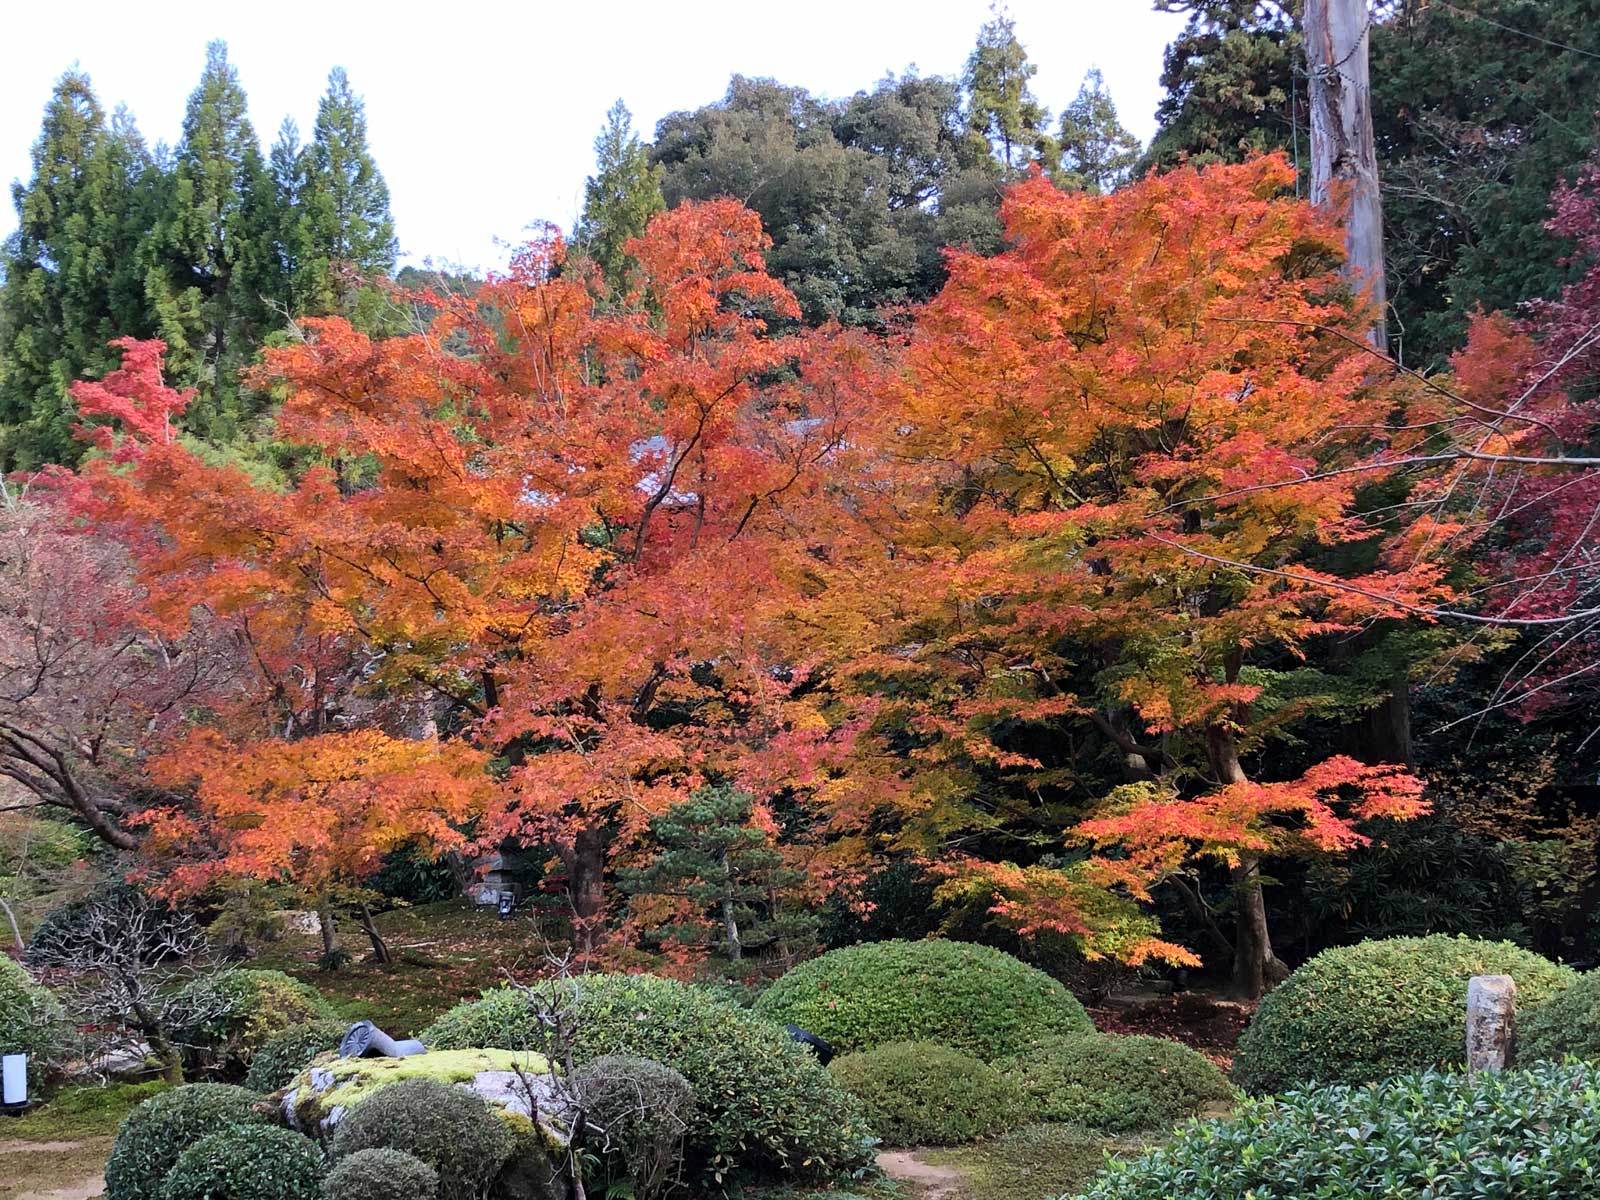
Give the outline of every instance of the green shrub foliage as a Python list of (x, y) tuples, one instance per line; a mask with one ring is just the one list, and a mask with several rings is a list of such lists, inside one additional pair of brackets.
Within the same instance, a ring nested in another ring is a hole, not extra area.
[(481, 1097), (466, 1089), (426, 1079), (412, 1079), (385, 1086), (351, 1109), (337, 1125), (332, 1141), (332, 1155), (338, 1162), (363, 1150), (392, 1148), (409, 1154), (438, 1172), (439, 1200), (478, 1200), (513, 1152), (515, 1141), (505, 1122), (498, 1118)]
[(1469, 977), (1479, 974), (1509, 974), (1516, 980), (1519, 1006), (1529, 1009), (1578, 978), (1573, 971), (1509, 943), (1435, 934), (1428, 937), (1375, 940), (1324, 951), (1303, 965), (1266, 997), (1239, 1043), (1234, 1066), (1235, 1083), (1260, 1095), (1311, 1083), (1363, 1083), (1433, 1068), (1448, 1068), (1464, 1060), (1465, 996)]
[(1600, 1194), (1600, 1066), (1547, 1064), (1533, 1069), (1467, 1077), (1429, 1072), (1362, 1086), (1332, 1086), (1273, 1099), (1248, 1100), (1229, 1120), (1191, 1122), (1165, 1147), (1136, 1160), (1113, 1164), (1083, 1192), (1083, 1200), (1386, 1200), (1491, 1200), (1568, 1200)]
[(1023, 1112), (1029, 1119), (1070, 1124), (1109, 1133), (1165, 1128), (1178, 1121), (1231, 1102), (1235, 1092), (1219, 1069), (1196, 1051), (1171, 1040), (1145, 1036), (1117, 1036), (1095, 1033), (1044, 1038), (1022, 1054), (998, 1061), (997, 1069), (1016, 1087), (1023, 1098)]
[(270, 1127), (261, 1129), (234, 1129), (208, 1135), (183, 1151), (166, 1177), (160, 1193), (161, 1200), (323, 1200), (323, 1177), (326, 1164), (320, 1148), (308, 1138), (287, 1129)]
[(666, 1193), (681, 1173), (684, 1143), (696, 1104), (692, 1087), (680, 1072), (653, 1060), (629, 1055), (604, 1055), (576, 1070), (573, 1082), (593, 1132), (587, 1147), (599, 1153), (609, 1182), (627, 1182), (635, 1200), (651, 1200)]
[(197, 1066), (240, 1078), (255, 1052), (275, 1035), (287, 1029), (329, 1016), (331, 1009), (315, 988), (277, 970), (233, 969), (217, 975), (198, 978), (185, 986), (179, 1000), (195, 1014), (190, 1020), (179, 1016), (179, 1040), (188, 1048)]
[(862, 1101), (869, 1128), (888, 1146), (963, 1144), (993, 1134), (1016, 1122), (1020, 1094), (996, 1069), (964, 1051), (925, 1042), (895, 1042), (836, 1058), (828, 1069), (841, 1086)]
[(1019, 1052), (1040, 1036), (1092, 1031), (1092, 1024), (1079, 1003), (1061, 983), (1001, 951), (976, 944), (931, 940), (918, 942), (886, 941), (833, 950), (788, 972), (760, 997), (754, 1011), (778, 1023), (793, 1023), (828, 1040), (842, 1053), (870, 1049), (892, 1042), (922, 1040), (965, 1050), (987, 1061)]
[(30, 1060), (30, 1072), (38, 1078), (49, 1074), (54, 1066), (66, 1060), (70, 1033), (61, 1004), (49, 990), (34, 980), (25, 968), (6, 955), (0, 954), (0, 1054), (26, 1054)]
[(251, 1108), (262, 1097), (246, 1089), (228, 1084), (203, 1083), (178, 1087), (144, 1102), (127, 1117), (120, 1128), (105, 1172), (105, 1200), (159, 1200), (165, 1177), (184, 1151), (208, 1135), (222, 1133), (234, 1127), (265, 1125), (267, 1119)]
[(1518, 1064), (1523, 1065), (1543, 1060), (1558, 1061), (1568, 1056), (1600, 1061), (1600, 971), (1592, 971), (1538, 1005), (1525, 1018), (1520, 1011), (1522, 998), (1519, 993), (1519, 1008), (1515, 1051)]
[(409, 1153), (387, 1148), (375, 1148), (356, 1152), (339, 1161), (328, 1175), (323, 1185), (327, 1200), (430, 1200), (438, 1194), (439, 1176), (435, 1170)]
[(320, 1053), (337, 1049), (349, 1027), (348, 1022), (331, 1019), (324, 1019), (291, 1026), (271, 1036), (251, 1057), (245, 1083), (252, 1090), (269, 1093), (283, 1088)]
[[(691, 985), (647, 975), (592, 975), (550, 986), (573, 990), (577, 1030), (573, 1052), (580, 1065), (607, 1054), (649, 1057), (679, 1071), (692, 1087), (698, 1102), (685, 1150), (692, 1167), (721, 1175), (737, 1166), (817, 1173), (856, 1169), (871, 1161), (870, 1147), (855, 1103), (839, 1089), (807, 1049), (793, 1042), (783, 1029)], [(517, 989), (497, 989), (447, 1012), (420, 1036), (435, 1049), (482, 1047), (546, 1050), (544, 1027)]]

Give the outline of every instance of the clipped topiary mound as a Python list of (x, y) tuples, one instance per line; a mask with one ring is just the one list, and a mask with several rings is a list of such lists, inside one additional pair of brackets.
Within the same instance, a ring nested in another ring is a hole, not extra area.
[(332, 1139), (332, 1157), (340, 1162), (358, 1152), (373, 1149), (399, 1150), (419, 1160), (437, 1172), (439, 1200), (478, 1200), (515, 1150), (515, 1140), (507, 1125), (481, 1097), (461, 1087), (426, 1079), (409, 1079), (381, 1088), (350, 1110), (339, 1123)]
[(323, 1176), (327, 1165), (318, 1145), (301, 1135), (282, 1128), (270, 1127), (259, 1129), (233, 1129), (208, 1135), (183, 1151), (167, 1175), (160, 1191), (161, 1200), (323, 1200)]
[(1591, 971), (1542, 1002), (1525, 1017), (1521, 1014), (1523, 999), (1519, 992), (1515, 1055), (1519, 1065), (1543, 1061), (1558, 1061), (1568, 1056), (1600, 1061), (1600, 971)]
[(694, 1091), (681, 1073), (658, 1062), (637, 1056), (608, 1054), (578, 1067), (572, 1082), (584, 1108), (592, 1135), (586, 1147), (599, 1155), (610, 1183), (626, 1181), (635, 1200), (650, 1200), (666, 1192), (680, 1173), (683, 1147), (695, 1107)]
[(265, 1126), (267, 1119), (252, 1108), (262, 1097), (243, 1088), (224, 1084), (196, 1084), (177, 1087), (142, 1103), (121, 1124), (105, 1173), (105, 1200), (159, 1200), (163, 1180), (184, 1151), (205, 1136), (241, 1126)]
[(431, 1200), (438, 1192), (439, 1176), (435, 1170), (410, 1154), (385, 1148), (357, 1151), (337, 1163), (322, 1185), (328, 1200)]
[(971, 943), (933, 940), (869, 943), (831, 951), (788, 972), (759, 998), (754, 1011), (780, 1024), (793, 1023), (828, 1040), (842, 1053), (870, 1049), (892, 1042), (922, 1040), (963, 1049), (987, 1061), (1018, 1052), (1040, 1036), (1093, 1031), (1093, 1026), (1080, 1004), (1060, 982), (998, 950)]
[(888, 1146), (961, 1144), (994, 1134), (1017, 1122), (1019, 1091), (992, 1067), (966, 1052), (926, 1042), (896, 1042), (836, 1058), (827, 1068), (839, 1084), (862, 1102), (869, 1128)]
[(43, 1078), (68, 1057), (68, 1041), (71, 1033), (61, 1004), (51, 992), (32, 978), (25, 968), (8, 956), (0, 954), (0, 1054), (26, 1054), (30, 1061), (30, 1072), (37, 1078)]
[(180, 994), (180, 1001), (192, 1016), (180, 1019), (179, 1039), (191, 1050), (197, 1066), (240, 1077), (253, 1055), (276, 1033), (332, 1015), (330, 1007), (315, 988), (277, 970), (235, 969), (191, 981)]
[(1167, 1127), (1178, 1121), (1226, 1105), (1236, 1099), (1233, 1088), (1216, 1065), (1188, 1047), (1171, 1040), (1146, 1036), (1117, 1036), (1095, 1033), (1044, 1038), (1022, 1054), (998, 1061), (996, 1068), (1018, 1089), (1023, 1099), (1023, 1113), (1030, 1119), (1074, 1125), (1105, 1132), (1123, 1132)]
[[(632, 1055), (654, 1059), (682, 1073), (698, 1100), (685, 1151), (693, 1167), (722, 1173), (739, 1166), (822, 1173), (855, 1169), (872, 1161), (865, 1130), (854, 1102), (841, 1091), (808, 1050), (793, 1042), (782, 1029), (694, 986), (647, 975), (591, 975), (547, 986), (571, 993), (578, 1030), (573, 1052), (579, 1065), (606, 1055)], [(543, 1050), (545, 1029), (521, 991), (499, 988), (447, 1012), (420, 1036), (428, 1046), (441, 1049), (484, 1046)]]
[(284, 1087), (319, 1054), (337, 1049), (349, 1026), (348, 1022), (326, 1019), (291, 1026), (269, 1038), (251, 1057), (245, 1083), (250, 1089), (264, 1093), (276, 1091)]
[(1231, 1119), (1190, 1123), (1165, 1147), (1135, 1160), (1111, 1164), (1082, 1194), (1082, 1200), (1221, 1200), (1247, 1196), (1267, 1200), (1382, 1200), (1425, 1196), (1433, 1200), (1484, 1200), (1491, 1197), (1559, 1200), (1600, 1194), (1600, 1066), (1583, 1064), (1466, 1077), (1426, 1073), (1361, 1087), (1335, 1086), (1278, 1098), (1246, 1101)]
[(1308, 1083), (1365, 1083), (1433, 1068), (1446, 1068), (1463, 1061), (1467, 982), (1475, 974), (1508, 974), (1516, 981), (1519, 1009), (1527, 1010), (1578, 978), (1573, 971), (1507, 942), (1488, 942), (1457, 936), (1437, 935), (1377, 940), (1326, 950), (1303, 965), (1266, 997), (1239, 1042), (1233, 1070), (1235, 1083), (1256, 1094), (1279, 1092)]

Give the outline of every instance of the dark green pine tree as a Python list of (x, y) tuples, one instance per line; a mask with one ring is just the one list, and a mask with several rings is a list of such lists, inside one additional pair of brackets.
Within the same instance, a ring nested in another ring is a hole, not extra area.
[(666, 208), (661, 185), (662, 167), (651, 163), (648, 149), (633, 132), (630, 112), (620, 98), (606, 114), (606, 122), (595, 141), (596, 172), (586, 180), (584, 209), (573, 234), (575, 247), (600, 267), (608, 294), (615, 297), (627, 291), (629, 274), (634, 264), (623, 248), (628, 240), (642, 234), (651, 217)]
[(1029, 82), (1037, 71), (1015, 33), (1015, 22), (1003, 7), (992, 8), (990, 21), (981, 27), (976, 45), (967, 62), (963, 78), (967, 99), (966, 126), (969, 139), (995, 156), (1004, 172), (1015, 172), (1037, 161), (1049, 172), (1055, 169), (1058, 150), (1047, 128), (1049, 112), (1032, 94)]
[(154, 164), (130, 118), (121, 109), (109, 124), (85, 74), (73, 69), (60, 78), (46, 107), (41, 133), (33, 149), (31, 181), (12, 187), (19, 225), (0, 253), (4, 285), (0, 298), (0, 420), (4, 428), (3, 458), (6, 469), (29, 468), (48, 462), (74, 462), (82, 450), (71, 433), (76, 416), (67, 390), (74, 379), (103, 374), (116, 360), (107, 342), (122, 334), (148, 334), (140, 300), (134, 249), (150, 216), (147, 193)]
[(792, 950), (815, 937), (816, 921), (806, 913), (785, 911), (784, 895), (803, 880), (803, 872), (785, 866), (783, 856), (766, 831), (752, 823), (753, 796), (725, 785), (703, 787), (649, 822), (653, 840), (662, 848), (646, 867), (622, 872), (619, 882), (631, 894), (682, 898), (694, 912), (659, 928), (658, 937), (712, 948), (721, 958), (738, 963), (748, 954), (784, 944)]
[(276, 195), (247, 112), (247, 99), (223, 42), (209, 44), (205, 70), (188, 103), (169, 202), (147, 248), (147, 294), (163, 337), (169, 344), (169, 365), (178, 381), (199, 386), (200, 394), (187, 415), (190, 430), (219, 441), (233, 440), (261, 402), (241, 393), (240, 377), (268, 331), (281, 324), (288, 300), (275, 273), (277, 230), (282, 226)]
[(302, 312), (294, 282), (307, 253), (307, 236), (302, 205), (308, 156), (300, 141), (298, 126), (292, 118), (286, 117), (280, 125), (277, 138), (269, 152), (267, 173), (274, 198), (273, 211), (278, 221), (272, 241), (272, 271), (280, 283), (281, 290), (289, 295), (291, 313)]
[(1139, 140), (1121, 124), (1116, 108), (1097, 67), (1087, 73), (1076, 97), (1062, 114), (1058, 135), (1062, 171), (1085, 190), (1101, 193), (1112, 191), (1128, 180), (1141, 152)]
[[(397, 248), (388, 187), (368, 147), (367, 121), (362, 99), (354, 93), (343, 67), (331, 71), (327, 91), (320, 101), (312, 139), (301, 156), (292, 203), (297, 212), (298, 243), (292, 288), (296, 314), (324, 314), (345, 309), (352, 290), (360, 281), (393, 270)], [(288, 161), (280, 166), (276, 149), (273, 166), (282, 192)]]

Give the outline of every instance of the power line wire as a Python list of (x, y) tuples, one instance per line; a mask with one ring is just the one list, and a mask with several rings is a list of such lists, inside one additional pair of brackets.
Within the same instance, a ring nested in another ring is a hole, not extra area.
[(1497, 29), (1558, 49), (1578, 54), (1589, 58), (1600, 59), (1600, 54), (1541, 36), (1519, 28), (1502, 23), (1475, 11), (1461, 8), (1445, 0), (1431, 0), (1439, 7), (1465, 18), (1480, 21)]

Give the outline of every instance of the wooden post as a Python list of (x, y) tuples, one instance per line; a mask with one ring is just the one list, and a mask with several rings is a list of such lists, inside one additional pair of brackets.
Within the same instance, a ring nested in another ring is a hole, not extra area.
[(1473, 976), (1468, 982), (1466, 1034), (1468, 1075), (1475, 1075), (1483, 1071), (1498, 1072), (1510, 1065), (1514, 1046), (1516, 986), (1512, 977), (1504, 975)]
[(1311, 202), (1320, 206), (1335, 205), (1345, 227), (1346, 273), (1355, 287), (1365, 290), (1375, 311), (1369, 339), (1379, 351), (1387, 348), (1385, 313), (1387, 303), (1383, 243), (1382, 208), (1371, 112), (1368, 48), (1372, 21), (1368, 0), (1304, 0), (1303, 23), (1307, 62), (1310, 128)]

